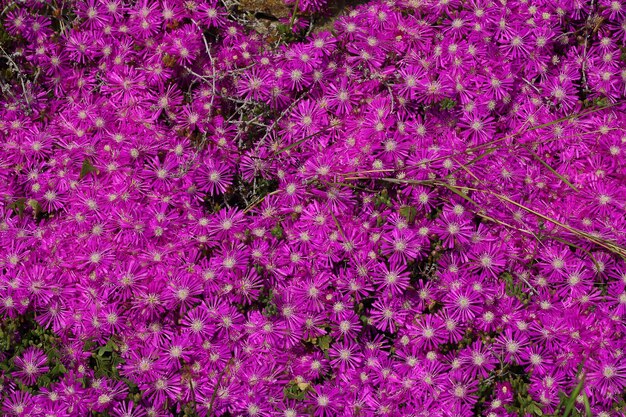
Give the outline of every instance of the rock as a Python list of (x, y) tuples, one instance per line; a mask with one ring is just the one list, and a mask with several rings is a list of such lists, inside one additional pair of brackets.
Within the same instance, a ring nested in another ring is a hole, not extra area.
[(283, 0), (240, 0), (238, 7), (241, 11), (248, 12), (255, 14), (260, 14), (273, 17), (277, 19), (286, 18), (290, 16), (291, 8), (284, 3)]

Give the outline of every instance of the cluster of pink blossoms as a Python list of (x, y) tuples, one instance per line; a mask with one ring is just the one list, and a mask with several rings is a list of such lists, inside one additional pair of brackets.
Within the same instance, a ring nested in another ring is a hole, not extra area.
[[(236, 10), (214, 0), (3, 0), (0, 65), (0, 318), (19, 327), (0, 326), (0, 364), (0, 414), (18, 417), (112, 416), (117, 417), (176, 416), (315, 417), (504, 416), (552, 414), (577, 387), (574, 409), (603, 417), (624, 415), (626, 379), (626, 5), (623, 0), (373, 0), (337, 17), (332, 32), (316, 30), (300, 19), (298, 40), (275, 46), (241, 24)], [(26, 333), (35, 324), (54, 335), (44, 347), (27, 344)], [(323, 8), (322, 1), (295, 3), (303, 13)], [(101, 361), (105, 354), (116, 359), (106, 373)]]

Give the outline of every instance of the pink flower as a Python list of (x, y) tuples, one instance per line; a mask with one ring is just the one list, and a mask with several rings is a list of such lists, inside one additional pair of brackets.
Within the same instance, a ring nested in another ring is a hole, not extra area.
[(230, 173), (227, 165), (213, 160), (207, 160), (205, 164), (196, 172), (196, 183), (200, 190), (204, 191), (211, 195), (221, 194), (225, 193), (232, 180), (232, 174)]
[(47, 357), (42, 350), (34, 347), (29, 347), (19, 356), (15, 358), (14, 363), (18, 370), (18, 371), (13, 374), (23, 383), (27, 385), (34, 385), (38, 377), (48, 372), (49, 368), (47, 365)]

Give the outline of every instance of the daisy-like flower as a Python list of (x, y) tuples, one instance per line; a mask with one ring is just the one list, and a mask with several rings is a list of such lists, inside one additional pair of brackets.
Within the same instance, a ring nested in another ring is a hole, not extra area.
[(443, 75), (437, 78), (432, 76), (428, 76), (421, 79), (418, 85), (419, 90), (419, 95), (416, 96), (417, 101), (429, 104), (442, 101), (443, 99), (452, 95), (454, 83), (448, 76)]
[(330, 417), (335, 416), (339, 409), (339, 405), (338, 394), (336, 388), (329, 386), (318, 386), (312, 394), (307, 402), (310, 405), (315, 417)]
[(452, 312), (464, 322), (468, 322), (477, 316), (482, 312), (482, 308), (480, 305), (480, 296), (470, 288), (466, 288), (464, 289), (460, 289), (454, 290), (446, 294), (444, 298), (444, 303)]
[(246, 72), (238, 82), (238, 93), (245, 98), (264, 102), (270, 99), (271, 89), (270, 76), (263, 70), (251, 70), (250, 72)]
[(297, 288), (295, 293), (297, 298), (297, 302), (303, 303), (306, 308), (318, 312), (323, 311), (324, 307), (323, 302), (323, 295), (325, 294), (328, 283), (328, 277), (323, 275), (319, 275), (316, 277), (302, 282), (301, 286)]
[(200, 341), (212, 334), (215, 329), (215, 326), (205, 305), (203, 304), (187, 312), (182, 321), (186, 334), (188, 334), (191, 339), (195, 341)]
[(570, 112), (576, 107), (577, 101), (575, 87), (572, 82), (566, 80), (563, 82), (557, 79), (550, 79), (551, 84), (547, 86), (547, 88), (550, 94), (551, 100), (554, 104), (558, 106), (565, 112)]
[(61, 192), (57, 189), (53, 188), (49, 188), (42, 194), (41, 203), (40, 203), (43, 209), (49, 212), (63, 209), (67, 201), (66, 196)]
[(506, 361), (511, 361), (513, 360), (519, 363), (521, 362), (520, 358), (524, 348), (529, 343), (526, 337), (522, 335), (514, 333), (511, 328), (507, 328), (504, 333), (497, 338), (495, 345)]
[(96, 397), (91, 407), (95, 410), (101, 412), (109, 408), (127, 395), (128, 389), (127, 385), (123, 382), (119, 381), (109, 384), (107, 380), (103, 381), (96, 379), (91, 383), (95, 385)]
[(607, 357), (592, 361), (589, 365), (589, 371), (587, 377), (591, 387), (599, 392), (603, 396), (620, 394), (626, 387), (626, 367), (623, 363), (620, 358), (612, 358), (606, 354)]
[(532, 369), (534, 373), (538, 374), (542, 374), (547, 372), (552, 366), (552, 360), (551, 356), (547, 350), (540, 345), (535, 345), (531, 344), (523, 349), (521, 356), (522, 363)]
[(355, 340), (360, 332), (362, 327), (359, 321), (359, 317), (353, 312), (349, 312), (349, 313), (341, 315), (333, 324), (332, 329), (333, 330), (332, 334), (338, 339), (351, 340)]
[(206, 192), (210, 195), (217, 195), (225, 193), (227, 189), (232, 183), (233, 175), (229, 168), (226, 164), (221, 163), (208, 159), (196, 173), (196, 186), (202, 191)]
[(182, 95), (178, 89), (173, 85), (171, 85), (166, 88), (161, 88), (160, 93), (155, 99), (153, 107), (154, 110), (153, 117), (156, 118), (163, 112), (169, 117), (175, 117), (174, 115), (177, 110), (182, 103)]
[(138, 99), (138, 95), (142, 93), (146, 86), (145, 75), (141, 72), (133, 68), (124, 67), (118, 71), (112, 71), (108, 73), (107, 83), (102, 88), (103, 93), (110, 94), (111, 99), (118, 101), (122, 104), (128, 104), (133, 103)]
[(235, 208), (221, 210), (217, 213), (210, 224), (209, 229), (212, 235), (214, 235), (219, 239), (224, 239), (230, 236), (243, 232), (245, 227), (246, 221), (243, 212)]
[(390, 256), (389, 260), (392, 265), (405, 264), (418, 258), (423, 245), (422, 241), (425, 240), (423, 235), (420, 235), (408, 230), (401, 230), (394, 229), (390, 234), (383, 238), (383, 244), (381, 248), (384, 254)]
[(415, 338), (415, 345), (423, 349), (435, 349), (440, 343), (444, 343), (446, 340), (446, 336), (444, 332), (444, 324), (439, 317), (431, 315), (426, 315), (421, 317), (414, 327), (409, 327), (409, 334)]
[(374, 283), (377, 284), (379, 289), (383, 291), (387, 291), (396, 296), (401, 294), (409, 285), (409, 274), (400, 267), (391, 267), (389, 268), (385, 265), (381, 265), (379, 270), (374, 279)]
[(440, 236), (445, 247), (451, 248), (458, 244), (462, 245), (470, 242), (472, 228), (467, 220), (458, 218), (449, 213), (443, 213), (439, 218), (433, 231)]
[(116, 417), (144, 417), (147, 415), (144, 407), (136, 405), (134, 401), (121, 401), (113, 407), (112, 415)]
[(328, 107), (339, 115), (348, 114), (357, 103), (360, 95), (357, 89), (349, 82), (347, 78), (341, 77), (338, 82), (329, 84), (326, 88), (327, 100), (326, 100)]
[(358, 272), (347, 272), (342, 274), (337, 282), (339, 287), (344, 291), (352, 295), (355, 299), (355, 301), (359, 301), (369, 293), (373, 288), (369, 281), (369, 272), (364, 265), (361, 267), (357, 267)]
[(328, 120), (326, 112), (322, 109), (313, 100), (302, 100), (294, 110), (291, 117), (294, 123), (294, 137), (297, 139), (310, 136), (317, 133), (320, 133), (327, 124)]
[(426, 76), (426, 72), (423, 68), (416, 66), (410, 66), (399, 71), (399, 83), (395, 86), (399, 95), (409, 100), (416, 98), (419, 90), (418, 87), (418, 82)]
[(329, 351), (329, 355), (331, 359), (331, 365), (338, 368), (341, 372), (345, 372), (348, 370), (356, 369), (362, 361), (363, 356), (359, 351), (356, 344), (353, 342), (343, 341), (345, 342), (334, 344), (332, 348)]
[(448, 406), (455, 407), (460, 411), (467, 407), (471, 407), (476, 402), (477, 398), (475, 394), (478, 387), (478, 381), (466, 375), (461, 377), (459, 374), (454, 374), (448, 378), (449, 380), (446, 385), (447, 390), (442, 394), (442, 399)]
[(13, 374), (23, 383), (26, 385), (32, 385), (36, 383), (38, 377), (49, 371), (49, 367), (47, 365), (47, 357), (42, 350), (35, 347), (29, 347), (20, 355), (14, 359), (14, 363), (18, 371)]
[(475, 248), (472, 258), (474, 264), (473, 268), (485, 275), (489, 275), (495, 278), (504, 270), (505, 264), (504, 257), (502, 253), (502, 247), (492, 242), (487, 242)]
[(167, 399), (171, 401), (176, 399), (179, 394), (180, 396), (182, 389), (182, 385), (180, 376), (176, 374), (169, 374), (161, 375), (155, 380), (148, 383), (143, 383), (141, 387), (143, 391), (153, 404), (164, 404)]
[(388, 331), (395, 334), (397, 323), (403, 320), (406, 314), (405, 312), (401, 310), (399, 305), (395, 302), (387, 299), (379, 299), (373, 304), (373, 308), (371, 314), (371, 320), (376, 328), (382, 331)]
[(462, 132), (470, 143), (474, 145), (486, 142), (492, 139), (495, 132), (495, 127), (493, 123), (493, 119), (488, 117), (484, 117), (472, 112), (468, 114), (464, 114), (459, 125), (463, 128)]
[(227, 15), (225, 11), (221, 5), (216, 1), (210, 1), (201, 3), (198, 9), (199, 17), (201, 23), (209, 27), (221, 27), (226, 24), (227, 20)]
[(542, 260), (539, 264), (542, 272), (550, 278), (555, 279), (562, 277), (566, 274), (567, 267), (575, 263), (574, 257), (572, 253), (568, 248), (556, 246), (545, 249), (545, 255), (542, 256)]
[(482, 341), (477, 340), (469, 347), (463, 350), (460, 357), (467, 361), (469, 374), (473, 376), (482, 376), (483, 378), (487, 378), (490, 372), (495, 368), (497, 361), (490, 349), (483, 345)]
[(176, 176), (179, 165), (173, 156), (171, 154), (162, 161), (157, 159), (150, 161), (146, 164), (145, 178), (150, 182), (150, 186), (161, 191), (168, 191), (176, 184), (177, 180)]

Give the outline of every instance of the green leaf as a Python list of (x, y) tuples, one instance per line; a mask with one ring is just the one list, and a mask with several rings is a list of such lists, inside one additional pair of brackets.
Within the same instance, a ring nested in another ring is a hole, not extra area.
[(406, 219), (409, 224), (413, 223), (415, 219), (417, 214), (417, 210), (415, 207), (407, 206), (402, 206), (399, 211), (400, 215)]
[(286, 35), (290, 33), (290, 31), (289, 26), (283, 23), (278, 23), (276, 26), (276, 31), (282, 35)]
[(591, 413), (590, 403), (586, 393), (583, 392), (583, 401), (585, 409), (585, 413), (586, 417), (592, 417), (592, 411)]
[(566, 401), (566, 405), (564, 413), (562, 417), (568, 417), (572, 411), (574, 407), (577, 398), (583, 387), (584, 383), (584, 378), (581, 378), (581, 379), (577, 386), (569, 397)]
[(318, 347), (324, 351), (326, 351), (329, 349), (332, 338), (330, 335), (326, 335), (317, 339), (317, 343)]
[(537, 404), (538, 403), (533, 402), (527, 408), (529, 412), (535, 414), (539, 416), (543, 416), (543, 413), (541, 409)]
[(283, 229), (280, 224), (278, 224), (271, 230), (271, 234), (278, 239), (282, 239), (283, 237)]
[(97, 170), (91, 163), (87, 158), (83, 162), (79, 177), (79, 179), (82, 179), (90, 173), (93, 172), (97, 172)]
[(454, 108), (456, 105), (457, 104), (455, 100), (447, 98), (446, 98), (439, 102), (439, 105), (442, 110), (448, 110)]
[(285, 398), (297, 400), (299, 401), (304, 400), (306, 393), (306, 389), (301, 389), (296, 381), (291, 381), (284, 389)]
[(24, 198), (20, 198), (15, 201), (9, 204), (8, 207), (10, 209), (17, 213), (20, 217), (22, 216), (24, 211), (26, 208), (26, 199)]
[(109, 340), (106, 345), (99, 348), (98, 351), (98, 355), (103, 357), (105, 353), (111, 353), (118, 348), (117, 347), (117, 346), (113, 340)]
[(62, 363), (59, 362), (49, 371), (51, 375), (59, 375), (63, 374), (67, 372), (66, 369)]

